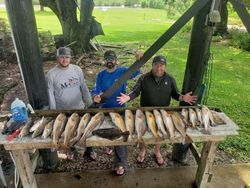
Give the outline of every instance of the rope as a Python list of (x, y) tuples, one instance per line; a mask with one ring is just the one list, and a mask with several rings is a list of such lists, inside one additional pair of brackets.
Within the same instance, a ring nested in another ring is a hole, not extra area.
[(213, 55), (210, 51), (209, 56), (209, 60), (206, 66), (203, 80), (203, 84), (207, 85), (206, 86), (206, 89), (202, 103), (203, 104), (205, 104), (206, 106), (208, 99), (209, 95), (212, 81), (212, 76), (213, 64), (214, 60)]
[(20, 178), (16, 168), (16, 164), (12, 154), (13, 153), (9, 152), (12, 160), (14, 164), (15, 168), (14, 178), (14, 182), (15, 188), (18, 188)]

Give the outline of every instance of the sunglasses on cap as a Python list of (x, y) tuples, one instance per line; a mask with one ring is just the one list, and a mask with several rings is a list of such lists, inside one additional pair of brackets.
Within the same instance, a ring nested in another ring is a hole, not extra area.
[(116, 58), (113, 56), (106, 56), (108, 57), (104, 57), (104, 60), (107, 62), (113, 62)]

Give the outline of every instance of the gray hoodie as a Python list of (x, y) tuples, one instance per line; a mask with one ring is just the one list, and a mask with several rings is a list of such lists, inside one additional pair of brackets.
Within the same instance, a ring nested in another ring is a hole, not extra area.
[(48, 89), (49, 103), (50, 109), (82, 109), (86, 106), (89, 106), (92, 102), (91, 96), (85, 82), (84, 75), (80, 67), (76, 65), (70, 64), (68, 68), (64, 69), (60, 68), (58, 65), (53, 68), (47, 73), (47, 78), (46, 76)]

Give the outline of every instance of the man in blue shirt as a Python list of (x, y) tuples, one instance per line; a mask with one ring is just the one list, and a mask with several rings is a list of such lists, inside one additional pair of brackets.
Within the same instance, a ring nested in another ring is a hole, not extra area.
[[(108, 89), (123, 73), (127, 71), (128, 68), (124, 67), (121, 67), (117, 65), (117, 57), (114, 51), (110, 50), (109, 50), (104, 53), (104, 60), (106, 68), (100, 72), (99, 72), (97, 76), (95, 85), (92, 91), (93, 101), (96, 103), (100, 103), (101, 99), (100, 95)], [(115, 156), (114, 163), (115, 171), (117, 175), (123, 175), (125, 171), (125, 169), (127, 165), (127, 147), (125, 146), (115, 146), (114, 149)], [(125, 107), (125, 104), (121, 105), (117, 102), (117, 97), (122, 93), (126, 93), (126, 82), (124, 82), (124, 84), (117, 90), (116, 90), (112, 96), (104, 100), (102, 104), (101, 105), (102, 108), (108, 108)], [(138, 50), (135, 54), (136, 61), (140, 59), (142, 55)], [(140, 72), (141, 71), (137, 71), (131, 78), (131, 79), (136, 77)]]

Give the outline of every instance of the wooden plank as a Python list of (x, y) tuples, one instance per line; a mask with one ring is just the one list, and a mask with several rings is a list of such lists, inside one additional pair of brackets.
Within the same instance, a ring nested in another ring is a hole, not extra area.
[(40, 155), (39, 156), (39, 151), (37, 148), (33, 154), (32, 154), (30, 158), (31, 158), (32, 168), (32, 172), (34, 172), (36, 168), (38, 159)]
[(15, 161), (17, 170), (20, 176), (23, 187), (28, 188), (37, 188), (37, 185), (32, 168), (32, 166), (29, 155), (27, 150), (17, 150), (11, 152)]
[(216, 154), (216, 150), (219, 143), (220, 142), (206, 142), (204, 145), (202, 150), (200, 163), (198, 164), (198, 168), (196, 174), (195, 183), (198, 188), (205, 188), (207, 184), (209, 176), (211, 176), (211, 169), (213, 164), (214, 158)]
[[(207, 24), (206, 23), (207, 19), (207, 15), (209, 14), (211, 6), (212, 1), (210, 0), (203, 9), (199, 11), (199, 13), (194, 17), (191, 37), (188, 56), (185, 73), (182, 89), (182, 93), (187, 93), (192, 91), (194, 95), (198, 95), (202, 82), (203, 79), (206, 66), (208, 63), (210, 52), (210, 47), (213, 31), (213, 27), (212, 27)], [(188, 105), (188, 104), (182, 101), (179, 105)]]
[(247, 11), (246, 7), (243, 2), (240, 2), (243, 0), (239, 1), (241, 0), (230, 0), (230, 1), (233, 6), (233, 7), (239, 16), (247, 30), (250, 35), (250, 16), (248, 10)]
[(198, 149), (194, 143), (191, 143), (190, 145), (190, 149), (198, 165), (199, 163), (200, 165), (201, 156), (200, 151), (199, 153)]
[[(10, 142), (5, 141), (4, 143), (2, 142), (3, 143), (6, 150), (13, 150), (32, 149), (40, 149), (51, 148), (52, 146), (52, 140), (49, 138), (45, 140), (44, 140), (40, 138), (34, 139), (29, 138), (31, 137), (25, 137), (25, 138), (18, 140), (14, 140)], [(129, 140), (127, 142), (123, 142), (122, 139), (118, 139), (113, 141), (106, 139), (101, 138), (94, 136), (93, 136), (86, 140), (86, 146), (95, 147), (109, 146), (128, 145), (133, 145), (137, 144), (137, 139)], [(162, 139), (156, 139), (151, 135), (147, 134), (147, 135), (143, 137), (145, 144), (157, 144), (155, 143), (163, 144), (176, 143), (180, 143), (184, 140), (183, 139), (179, 133), (178, 133), (174, 139), (170, 141), (169, 139), (164, 140)], [(226, 139), (225, 135), (214, 136), (208, 135), (202, 135), (198, 136), (191, 136), (193, 142), (198, 142), (217, 141), (222, 141)], [(60, 143), (63, 143), (63, 140), (61, 138)]]

